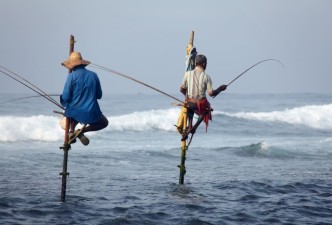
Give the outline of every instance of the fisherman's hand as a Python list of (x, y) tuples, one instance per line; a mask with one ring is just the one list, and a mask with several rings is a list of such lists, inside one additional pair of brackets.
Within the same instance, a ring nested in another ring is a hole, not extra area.
[(223, 91), (225, 91), (227, 89), (227, 85), (221, 85), (218, 89), (218, 90)]
[(212, 97), (215, 98), (221, 91), (225, 91), (227, 89), (227, 85), (222, 85), (215, 90), (208, 94)]

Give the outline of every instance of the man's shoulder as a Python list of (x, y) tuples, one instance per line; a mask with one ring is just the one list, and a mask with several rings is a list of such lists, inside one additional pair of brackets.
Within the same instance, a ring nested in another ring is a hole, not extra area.
[(202, 70), (201, 73), (202, 75), (209, 78), (210, 77), (208, 73), (207, 74), (205, 70)]
[(97, 75), (97, 73), (86, 68), (84, 68), (85, 72), (88, 73), (92, 74)]
[(195, 70), (189, 70), (185, 72), (185, 75), (188, 75), (186, 76), (194, 74)]
[(85, 68), (80, 68), (76, 70), (69, 74), (72, 78), (77, 77), (81, 77), (82, 75), (91, 77), (98, 78), (98, 76), (96, 72), (89, 70)]
[(98, 79), (98, 77), (97, 73), (88, 69), (84, 68), (84, 72), (83, 73), (87, 74), (90, 78), (97, 79)]
[(185, 75), (190, 74), (191, 74), (193, 70), (187, 70), (189, 71), (185, 71)]

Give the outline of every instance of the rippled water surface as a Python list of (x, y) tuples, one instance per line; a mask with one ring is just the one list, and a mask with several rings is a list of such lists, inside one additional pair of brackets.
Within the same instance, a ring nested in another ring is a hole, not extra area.
[[(221, 99), (210, 101), (214, 107), (213, 119), (206, 134), (203, 126), (195, 135), (187, 153), (185, 185), (178, 185), (180, 154), (180, 137), (174, 128), (180, 108), (170, 106), (168, 99), (160, 96), (135, 96), (143, 105), (137, 104), (131, 112), (125, 96), (107, 97), (101, 102), (110, 121), (110, 126), (105, 130), (89, 135), (91, 143), (87, 148), (78, 143), (74, 144), (69, 152), (68, 170), (70, 174), (67, 181), (66, 203), (60, 202), (63, 151), (58, 148), (62, 145), (62, 131), (58, 126), (58, 116), (52, 113), (46, 104), (39, 114), (34, 107), (25, 111), (19, 108), (27, 104), (38, 104), (38, 100), (33, 100), (22, 103), (10, 103), (6, 109), (0, 109), (0, 125), (3, 131), (0, 135), (0, 218), (1, 224), (267, 224), (332, 224), (332, 147), (331, 96), (321, 95), (298, 95), (258, 95), (252, 96), (226, 95)], [(110, 107), (117, 101), (117, 110)], [(121, 112), (118, 108), (128, 108), (126, 112)], [(13, 111), (10, 115), (8, 107)], [(249, 104), (248, 99), (253, 99)]]

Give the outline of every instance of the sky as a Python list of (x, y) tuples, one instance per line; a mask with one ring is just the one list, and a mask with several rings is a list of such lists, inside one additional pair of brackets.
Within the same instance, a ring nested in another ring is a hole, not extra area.
[[(59, 0), (55, 1), (35, 0), (0, 0), (0, 65), (9, 69), (22, 76), (48, 93), (61, 93), (69, 70), (60, 64), (68, 58), (70, 34), (75, 36), (75, 50), (81, 52), (84, 59), (130, 76), (168, 93), (178, 93), (185, 69), (185, 50), (188, 43), (191, 31), (195, 32), (194, 44), (200, 54), (206, 55), (208, 62), (206, 72), (211, 76), (214, 89), (223, 84), (227, 84), (246, 69), (259, 61), (270, 58), (279, 59), (285, 66), (273, 61), (265, 62), (250, 70), (229, 86), (227, 91), (231, 93), (331, 93), (332, 74), (332, 1), (328, 0), (209, 0), (205, 1), (193, 0), (168, 0), (164, 1), (148, 0), (97, 0)], [(87, 68), (97, 72), (101, 81), (103, 92), (107, 94), (120, 94), (155, 93), (154, 91), (125, 78), (88, 66)], [(0, 93), (34, 93), (22, 85), (0, 73)]]

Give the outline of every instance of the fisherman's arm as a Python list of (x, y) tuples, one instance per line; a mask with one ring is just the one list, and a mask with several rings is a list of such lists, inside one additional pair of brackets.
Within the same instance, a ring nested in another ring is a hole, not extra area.
[(181, 93), (186, 96), (187, 89), (181, 85), (180, 90)]
[(71, 83), (72, 81), (71, 76), (68, 76), (64, 87), (62, 95), (60, 95), (60, 102), (63, 106), (67, 106), (65, 105), (70, 102), (72, 98), (72, 92)]
[(212, 90), (208, 92), (209, 96), (214, 97), (218, 95), (221, 91), (225, 91), (227, 89), (227, 85), (221, 85), (221, 86), (216, 89), (217, 90)]
[(100, 82), (98, 76), (96, 77), (97, 81), (97, 91), (96, 89), (97, 93), (97, 99), (101, 99), (102, 97), (102, 91)]
[(208, 75), (207, 77), (207, 89), (209, 96), (213, 97), (217, 96), (220, 92), (226, 90), (227, 86), (228, 85), (222, 85), (215, 90), (213, 90), (212, 85), (212, 81), (210, 77)]
[(181, 84), (180, 91), (182, 94), (186, 96), (187, 90), (187, 73), (185, 73), (183, 80)]

